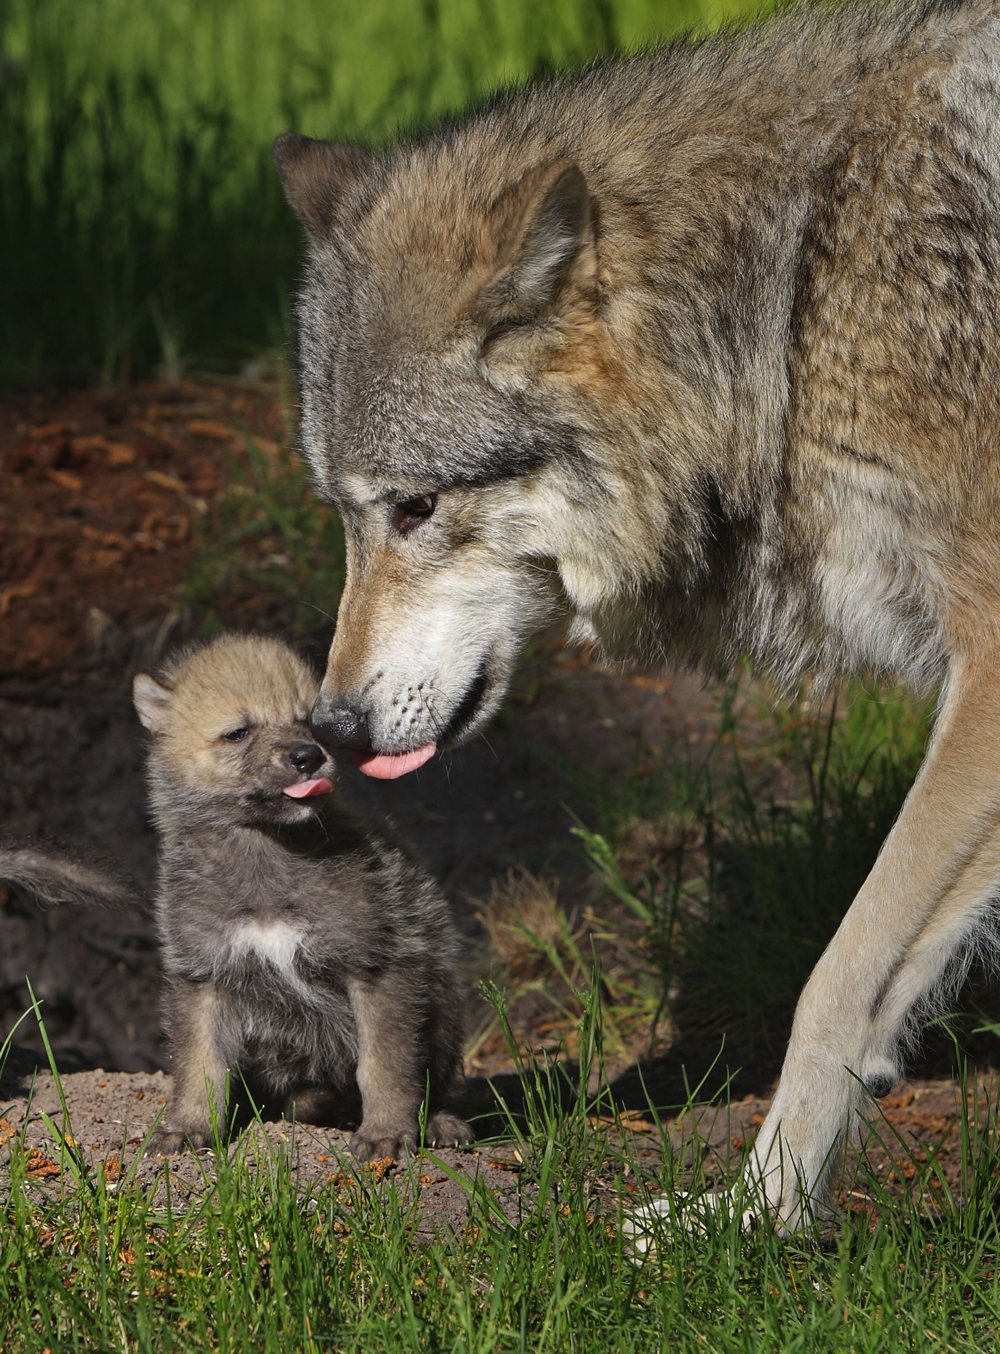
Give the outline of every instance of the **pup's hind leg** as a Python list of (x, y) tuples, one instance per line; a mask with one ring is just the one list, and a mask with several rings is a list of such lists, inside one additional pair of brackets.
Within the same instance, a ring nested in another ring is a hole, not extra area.
[(165, 1125), (153, 1135), (146, 1150), (146, 1155), (167, 1155), (182, 1150), (189, 1145), (195, 1148), (209, 1146), (212, 1140), (212, 1106), (214, 1102), (221, 1125), (225, 1126), (226, 1074), (230, 1064), (225, 1051), (224, 1014), (217, 989), (209, 982), (197, 983), (175, 978), (171, 982), (168, 1004), (168, 1017), (173, 1049), (173, 1094), (168, 1108)]
[(1000, 667), (990, 661), (953, 670), (935, 734), (920, 774), (873, 869), (813, 973), (799, 1001), (778, 1092), (756, 1142), (747, 1181), (782, 1227), (797, 1228), (825, 1203), (826, 1185), (853, 1117), (866, 1108), (865, 1083), (875, 1095), (884, 1093), (896, 1069), (897, 1043), (911, 1008), (933, 986), (959, 947), (973, 934), (1000, 880)]

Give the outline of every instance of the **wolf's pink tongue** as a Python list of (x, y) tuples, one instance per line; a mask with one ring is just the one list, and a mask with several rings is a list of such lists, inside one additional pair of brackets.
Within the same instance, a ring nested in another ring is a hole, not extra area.
[(286, 796), (297, 799), (322, 795), (331, 793), (333, 789), (332, 782), (326, 778), (319, 778), (298, 783), (284, 788)]
[(431, 742), (413, 751), (400, 754), (378, 754), (352, 751), (351, 755), (356, 765), (365, 775), (379, 779), (395, 779), (419, 768), (432, 758), (436, 750), (436, 742)]

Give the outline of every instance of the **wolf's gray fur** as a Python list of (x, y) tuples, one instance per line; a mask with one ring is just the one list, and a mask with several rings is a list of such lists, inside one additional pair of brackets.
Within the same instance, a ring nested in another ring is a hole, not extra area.
[[(211, 1093), (222, 1107), (226, 1072), (240, 1070), (253, 1085), (304, 1119), (321, 1113), (362, 1119), (349, 1144), (357, 1155), (392, 1156), (418, 1140), (418, 1110), (429, 1093), (426, 1139), (431, 1145), (469, 1141), (469, 1127), (440, 1108), (456, 1072), (462, 1045), (462, 1003), (456, 971), (457, 939), (445, 900), (430, 878), (378, 835), (362, 829), (322, 791), (334, 773), (325, 753), (312, 741), (306, 721), (318, 684), (292, 650), (274, 640), (226, 635), (174, 662), (157, 681), (145, 674), (135, 678), (135, 704), (151, 736), (148, 770), (153, 812), (161, 836), (157, 912), (168, 989), (167, 1016), (173, 1044), (175, 1091), (166, 1126), (152, 1140), (150, 1152), (163, 1153), (211, 1141)], [(317, 797), (289, 798), (285, 790), (309, 783), (320, 788)]]
[(505, 94), (462, 122), (379, 155), (286, 135), (274, 147), (288, 197), (309, 231), (309, 255), (298, 309), (303, 446), (319, 488), (340, 506), (348, 537), (348, 577), (314, 728), (330, 746), (350, 746), (372, 774), (395, 774), (478, 729), (498, 705), (526, 634), (557, 613), (618, 658), (694, 662), (719, 670), (748, 653), (789, 685), (810, 669), (825, 681), (853, 669), (898, 674), (922, 688), (943, 682), (944, 700), (930, 756), (879, 861), (802, 996), (779, 1090), (754, 1158), (769, 1204), (790, 1227), (801, 1222), (823, 1185), (851, 1115), (862, 1106), (858, 1077), (879, 1088), (898, 1071), (897, 1045), (908, 1015), (979, 926), (1000, 882), (1000, 287), (1000, 17), (987, 0), (906, 0), (900, 3), (792, 10), (762, 23)]

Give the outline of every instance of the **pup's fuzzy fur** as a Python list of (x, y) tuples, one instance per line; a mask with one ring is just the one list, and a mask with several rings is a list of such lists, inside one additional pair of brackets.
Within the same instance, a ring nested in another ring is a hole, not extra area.
[(298, 314), (303, 446), (318, 485), (341, 509), (348, 538), (348, 578), (314, 728), (322, 740), (387, 760), (466, 738), (496, 709), (527, 633), (558, 612), (622, 659), (692, 661), (720, 670), (747, 652), (789, 684), (809, 669), (826, 679), (861, 668), (944, 688), (930, 755), (876, 866), (803, 993), (775, 1104), (758, 1138), (752, 1172), (785, 1225), (798, 1226), (818, 1199), (851, 1116), (895, 1077), (905, 1020), (980, 926), (1000, 884), (1000, 16), (989, 0), (899, 0), (789, 11), (762, 23), (501, 95), (467, 120), (381, 154), (285, 135), (274, 149), (287, 194), (310, 234)]
[(54, 842), (50, 843), (8, 840), (0, 843), (0, 881), (12, 884), (41, 903), (91, 905), (115, 907), (133, 907), (139, 899), (136, 891), (110, 874), (106, 866), (95, 860), (86, 859), (77, 848)]
[(176, 660), (156, 679), (142, 673), (133, 683), (136, 708), (151, 737), (148, 772), (153, 812), (162, 839), (156, 905), (167, 985), (166, 1014), (173, 1047), (175, 1096), (149, 1151), (162, 1154), (211, 1142), (210, 1093), (222, 1112), (227, 1072), (244, 1074), (252, 1085), (302, 1119), (361, 1117), (349, 1144), (357, 1156), (390, 1157), (419, 1140), (419, 1111), (429, 1096), (425, 1140), (431, 1145), (460, 1144), (472, 1138), (467, 1124), (441, 1108), (454, 1078), (462, 1046), (461, 993), (456, 971), (458, 943), (445, 899), (430, 878), (381, 837), (362, 829), (326, 794), (290, 799), (286, 788), (332, 779), (333, 767), (310, 735), (306, 719), (319, 685), (304, 663), (286, 646), (272, 639), (227, 635)]

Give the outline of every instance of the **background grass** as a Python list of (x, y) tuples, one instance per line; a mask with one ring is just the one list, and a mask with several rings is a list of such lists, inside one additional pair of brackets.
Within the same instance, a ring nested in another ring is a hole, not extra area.
[(231, 370), (282, 343), (301, 243), (298, 225), (283, 200), (269, 157), (272, 138), (286, 129), (382, 144), (400, 128), (424, 125), (505, 83), (644, 43), (753, 8), (753, 0), (366, 0), (86, 0), (0, 0), (0, 254), (6, 261), (0, 317), (0, 387), (65, 380), (107, 383), (149, 373), (157, 367)]
[(700, 765), (679, 764), (675, 755), (618, 786), (603, 787), (598, 819), (608, 837), (584, 830), (580, 833), (606, 889), (627, 906), (643, 928), (677, 1027), (712, 1050), (724, 1044), (729, 1064), (778, 1070), (800, 990), (871, 868), (919, 768), (931, 727), (933, 703), (913, 701), (901, 688), (867, 687), (855, 681), (817, 709), (807, 699), (771, 704), (766, 686), (751, 688), (749, 700), (736, 683), (722, 695), (717, 745)]
[[(903, 689), (850, 683), (818, 706), (807, 698), (779, 703), (765, 683), (745, 675), (721, 692), (715, 744), (692, 756), (689, 744), (678, 740), (659, 756), (640, 746), (630, 774), (620, 779), (595, 776), (584, 768), (566, 768), (569, 796), (578, 808), (576, 833), (589, 859), (591, 878), (585, 902), (576, 891), (570, 919), (556, 900), (554, 882), (522, 873), (497, 882), (480, 910), (517, 1030), (526, 1029), (522, 1011), (567, 1042), (580, 1011), (579, 989), (595, 951), (602, 962), (606, 1045), (609, 1057), (642, 1059), (648, 1076), (676, 1083), (680, 1061), (697, 1077), (723, 1053), (713, 1085), (740, 1069), (742, 1088), (765, 1088), (779, 1071), (800, 990), (878, 856), (921, 763), (932, 724), (933, 702), (912, 700)], [(993, 1002), (973, 984), (974, 1025), (995, 1014)], [(947, 1068), (952, 1054), (944, 1036), (934, 1046), (933, 1057)], [(483, 1024), (481, 1039), (495, 1038), (495, 1028)], [(992, 1055), (973, 1042), (977, 1057)]]

